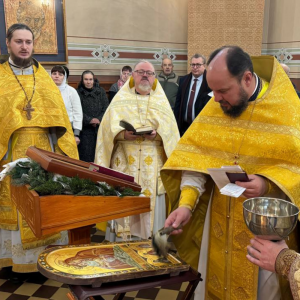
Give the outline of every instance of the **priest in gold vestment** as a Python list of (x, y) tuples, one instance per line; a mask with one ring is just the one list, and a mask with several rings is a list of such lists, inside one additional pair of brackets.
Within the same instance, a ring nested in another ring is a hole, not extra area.
[[(174, 115), (164, 92), (155, 76), (154, 68), (152, 64), (146, 61), (141, 61), (135, 66), (132, 77), (128, 80), (114, 98), (106, 111), (99, 128), (98, 135), (95, 159), (97, 164), (117, 170), (128, 174), (134, 176), (136, 182), (140, 184), (144, 195), (151, 198), (151, 210), (150, 219), (148, 213), (137, 216), (130, 217), (129, 225), (131, 234), (146, 238), (151, 237), (151, 230), (157, 230), (163, 227), (166, 214), (165, 203), (165, 191), (162, 185), (159, 174), (161, 168), (166, 160), (170, 155), (179, 139), (179, 134)], [(140, 136), (134, 135), (132, 131), (125, 130), (118, 124), (122, 119), (132, 124), (135, 128), (145, 126), (150, 126), (154, 129), (151, 134), (147, 134)]]
[[(0, 101), (1, 105), (0, 116), (0, 149), (1, 167), (7, 163), (17, 159), (26, 157), (25, 153), (28, 147), (34, 145), (40, 148), (50, 151), (54, 149), (71, 157), (78, 158), (77, 148), (71, 126), (60, 92), (45, 69), (32, 57), (34, 36), (30, 28), (23, 24), (14, 24), (8, 29), (6, 42), (10, 55), (6, 57), (1, 57), (0, 70)], [(68, 237), (59, 233), (45, 236), (41, 239), (37, 239), (12, 202), (10, 194), (10, 180), (7, 176), (0, 184), (0, 268), (12, 266), (14, 272), (32, 272), (37, 271), (36, 264), (39, 253), (50, 243), (68, 243)]]
[[(164, 225), (177, 227), (181, 224), (185, 225), (183, 229), (174, 232), (174, 241), (181, 257), (201, 272), (204, 281), (196, 292), (195, 299), (292, 299), (285, 281), (279, 283), (279, 279), (274, 273), (260, 270), (246, 259), (247, 246), (252, 235), (244, 223), (242, 205), (245, 197), (270, 196), (287, 199), (299, 206), (300, 191), (300, 103), (289, 79), (282, 68), (274, 57), (253, 57), (252, 62), (248, 54), (238, 47), (223, 47), (213, 52), (208, 62), (207, 81), (214, 94), (214, 96), (195, 120), (192, 125), (181, 139), (161, 171), (161, 175), (169, 200), (169, 216)], [(250, 182), (235, 182), (246, 189), (241, 197), (235, 198), (222, 195), (208, 174), (207, 168), (216, 168), (238, 164), (249, 174)], [(290, 237), (290, 246), (297, 250), (296, 230)]]

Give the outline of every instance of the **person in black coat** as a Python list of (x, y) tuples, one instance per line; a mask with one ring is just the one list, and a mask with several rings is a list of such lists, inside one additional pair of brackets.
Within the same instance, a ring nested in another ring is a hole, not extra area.
[(175, 104), (174, 112), (175, 116), (181, 136), (182, 136), (191, 124), (198, 114), (199, 114), (211, 97), (209, 94), (211, 90), (208, 85), (206, 79), (206, 72), (205, 67), (206, 61), (205, 57), (199, 54), (195, 54), (191, 59), (191, 73), (179, 79), (179, 86)]
[(96, 146), (97, 134), (100, 123), (105, 112), (109, 104), (106, 94), (105, 90), (99, 86), (99, 82), (91, 71), (87, 70), (82, 73), (81, 80), (78, 86), (78, 90), (77, 91), (80, 97), (82, 107), (83, 115), (83, 125), (80, 137), (81, 141), (78, 146), (79, 156), (81, 160), (88, 162), (94, 162), (95, 150)]

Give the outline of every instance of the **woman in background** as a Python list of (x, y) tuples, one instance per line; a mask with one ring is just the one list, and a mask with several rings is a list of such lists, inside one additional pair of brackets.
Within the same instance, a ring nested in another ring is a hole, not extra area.
[(118, 92), (130, 76), (131, 76), (132, 72), (132, 68), (129, 66), (124, 66), (121, 71), (120, 78), (117, 82), (112, 85), (109, 90), (109, 101), (110, 103), (117, 92)]
[(81, 104), (79, 96), (77, 92), (73, 87), (69, 86), (66, 82), (69, 72), (69, 70), (65, 67), (56, 65), (52, 68), (51, 72), (51, 76), (53, 80), (58, 87), (60, 91), (65, 104), (69, 119), (72, 125), (73, 130), (77, 146), (80, 142), (80, 138), (79, 138), (82, 127), (82, 122), (83, 116)]
[(78, 147), (79, 155), (80, 159), (87, 162), (94, 162), (97, 134), (100, 123), (105, 112), (109, 104), (106, 94), (105, 90), (99, 86), (99, 82), (95, 77), (92, 71), (87, 70), (82, 73), (81, 80), (78, 86), (78, 93), (80, 97), (83, 113), (83, 126), (81, 134), (81, 142)]

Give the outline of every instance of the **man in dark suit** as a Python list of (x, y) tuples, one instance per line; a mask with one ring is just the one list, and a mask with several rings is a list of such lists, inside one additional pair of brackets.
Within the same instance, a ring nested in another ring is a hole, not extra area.
[(180, 77), (179, 85), (174, 111), (175, 116), (181, 136), (182, 136), (191, 124), (195, 118), (200, 112), (204, 107), (211, 97), (208, 95), (211, 91), (207, 83), (206, 78), (206, 69), (205, 71), (206, 58), (202, 55), (196, 54), (192, 56), (190, 63), (191, 69), (191, 73), (181, 78)]

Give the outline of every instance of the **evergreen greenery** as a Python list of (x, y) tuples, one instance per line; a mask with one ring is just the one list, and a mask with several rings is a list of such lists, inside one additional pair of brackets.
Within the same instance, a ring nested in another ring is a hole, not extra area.
[(106, 196), (138, 196), (142, 193), (134, 191), (130, 188), (120, 187), (113, 187), (104, 182), (95, 183), (89, 179), (81, 179), (77, 176), (72, 178), (51, 173), (45, 170), (37, 163), (33, 161), (28, 162), (19, 162), (16, 166), (10, 173), (13, 185), (21, 186), (26, 184), (30, 185), (30, 189), (35, 190), (40, 195), (60, 195), (64, 194), (75, 195), (80, 195), (97, 196), (101, 195)]

